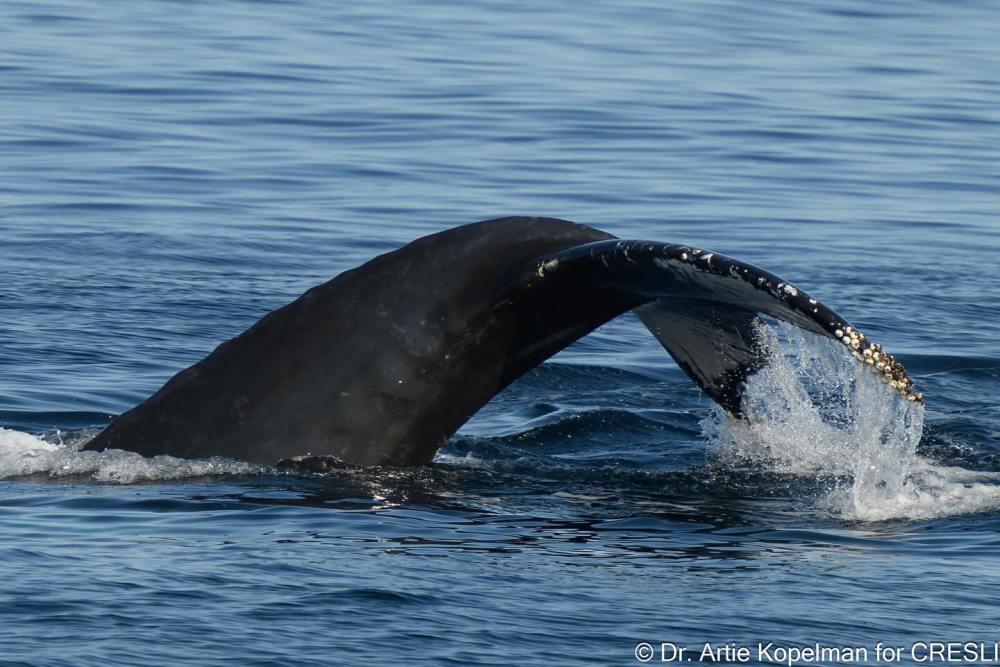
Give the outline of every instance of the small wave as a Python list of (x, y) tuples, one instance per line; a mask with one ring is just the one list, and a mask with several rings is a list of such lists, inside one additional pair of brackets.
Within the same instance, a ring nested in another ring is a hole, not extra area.
[(866, 367), (853, 362), (835, 342), (780, 323), (774, 328), (762, 327), (761, 335), (770, 352), (769, 364), (749, 380), (743, 404), (748, 420), (732, 420), (719, 411), (702, 424), (717, 457), (730, 463), (751, 463), (777, 472), (835, 479), (834, 487), (819, 503), (831, 513), (848, 520), (875, 521), (894, 519), (924, 519), (1000, 508), (1000, 482), (1000, 473), (983, 473), (938, 465), (915, 454), (923, 431), (924, 405), (903, 400)]
[(128, 484), (144, 481), (159, 481), (227, 474), (249, 474), (267, 471), (267, 467), (221, 458), (188, 460), (163, 455), (147, 459), (136, 453), (119, 450), (110, 450), (99, 452), (78, 450), (83, 441), (67, 444), (50, 442), (31, 434), (0, 428), (0, 479), (48, 473), (50, 477), (87, 476), (102, 482)]

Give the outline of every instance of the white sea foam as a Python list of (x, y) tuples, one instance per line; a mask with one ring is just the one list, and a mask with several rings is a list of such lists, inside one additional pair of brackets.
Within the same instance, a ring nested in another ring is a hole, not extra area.
[(264, 471), (266, 467), (222, 458), (189, 460), (166, 456), (147, 458), (135, 453), (118, 450), (110, 450), (101, 452), (81, 451), (73, 444), (57, 444), (26, 433), (0, 428), (0, 479), (37, 474), (47, 474), (52, 477), (71, 476), (88, 476), (99, 481), (126, 484), (150, 480), (166, 480), (224, 474), (245, 474)]
[(703, 425), (718, 455), (729, 462), (749, 462), (783, 473), (839, 479), (835, 487), (820, 503), (835, 515), (851, 520), (872, 521), (899, 518), (919, 519), (991, 509), (1000, 506), (1000, 485), (993, 483), (1000, 476), (940, 466), (915, 454), (923, 429), (924, 406), (902, 399), (869, 369), (855, 361), (837, 343), (786, 325), (762, 328), (761, 336), (770, 352), (770, 363), (750, 379), (743, 404), (748, 420), (734, 420), (719, 413)]

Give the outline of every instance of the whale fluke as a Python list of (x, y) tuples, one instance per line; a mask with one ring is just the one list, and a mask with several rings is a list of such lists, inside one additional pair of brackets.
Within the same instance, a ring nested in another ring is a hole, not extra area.
[(596, 229), (558, 219), (517, 217), (483, 221), (430, 235), (345, 272), (274, 311), (194, 365), (177, 374), (143, 403), (121, 415), (85, 446), (89, 449), (122, 448), (148, 455), (167, 454), (189, 458), (221, 456), (268, 464), (310, 457), (331, 457), (350, 465), (408, 465), (429, 463), (442, 443), (501, 389), (569, 344), (618, 315), (632, 309), (697, 385), (730, 413), (739, 417), (744, 383), (767, 359), (755, 333), (761, 313), (842, 341), (856, 358), (875, 369), (907, 399), (920, 400), (902, 366), (826, 306), (776, 276), (737, 260), (690, 246), (646, 241), (623, 241)]

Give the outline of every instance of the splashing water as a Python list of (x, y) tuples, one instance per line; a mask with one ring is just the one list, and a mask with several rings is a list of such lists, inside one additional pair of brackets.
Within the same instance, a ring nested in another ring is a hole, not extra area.
[(79, 450), (87, 438), (66, 444), (50, 442), (31, 434), (0, 428), (0, 479), (45, 473), (53, 477), (87, 475), (98, 481), (125, 484), (151, 480), (168, 480), (224, 474), (245, 474), (263, 471), (266, 467), (227, 459), (188, 460), (167, 456), (145, 458), (136, 453), (119, 450), (96, 452)]
[(771, 360), (749, 379), (743, 405), (747, 420), (732, 419), (719, 410), (702, 425), (718, 457), (731, 463), (749, 463), (781, 473), (835, 478), (833, 489), (819, 502), (822, 508), (849, 520), (873, 521), (897, 518), (924, 518), (989, 509), (1000, 505), (1000, 486), (984, 483), (998, 475), (939, 466), (915, 453), (923, 431), (924, 405), (903, 399), (868, 368), (852, 359), (836, 342), (780, 322), (773, 327), (761, 326), (759, 334)]

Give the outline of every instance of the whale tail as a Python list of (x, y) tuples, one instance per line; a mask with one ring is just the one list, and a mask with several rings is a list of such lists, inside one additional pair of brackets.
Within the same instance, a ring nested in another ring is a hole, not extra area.
[(147, 400), (120, 416), (85, 446), (89, 449), (124, 448), (146, 455), (167, 454), (186, 457), (224, 456), (268, 464), (303, 455), (332, 457), (356, 465), (429, 463), (442, 442), (510, 382), (610, 319), (633, 309), (683, 370), (703, 391), (733, 415), (740, 416), (744, 381), (766, 362), (766, 353), (755, 332), (762, 313), (842, 341), (856, 359), (871, 366), (910, 400), (920, 400), (902, 366), (826, 306), (774, 275), (737, 260), (686, 245), (619, 240), (602, 231), (558, 219), (517, 217), (483, 221), (424, 237), (313, 288), (288, 305), (274, 311), (194, 365), (177, 374)]

